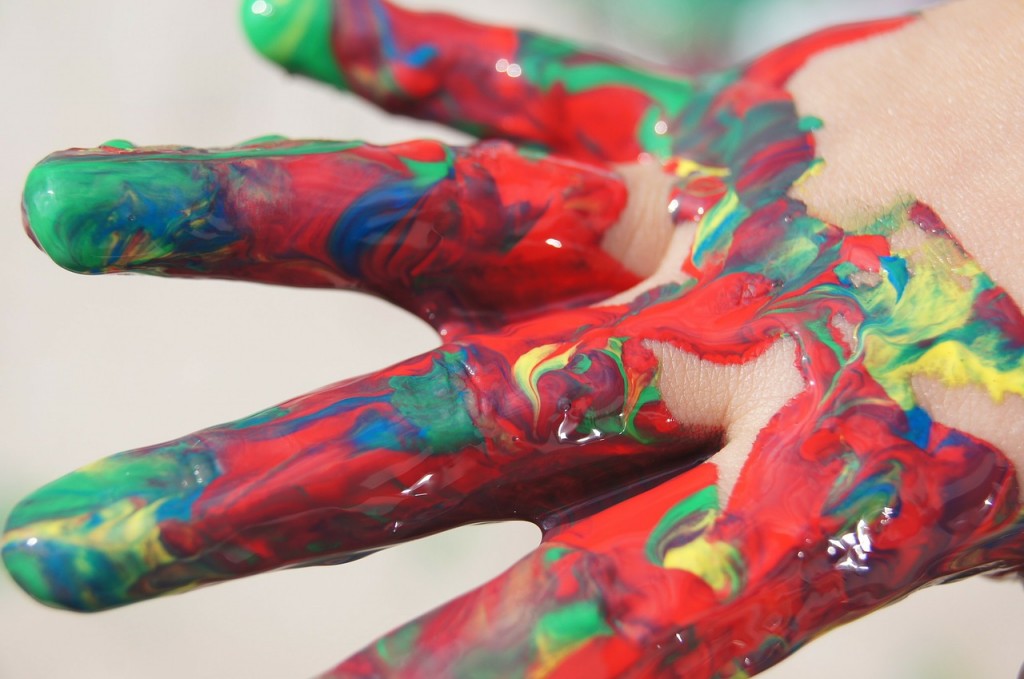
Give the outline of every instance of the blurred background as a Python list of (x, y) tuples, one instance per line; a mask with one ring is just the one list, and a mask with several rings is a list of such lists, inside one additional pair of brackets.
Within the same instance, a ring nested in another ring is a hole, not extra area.
[[(238, 3), (197, 0), (66, 2), (51, 0), (0, 0), (0, 118), (4, 132), (0, 169), (0, 400), (0, 519), (20, 497), (47, 481), (105, 454), (152, 443), (246, 414), (346, 376), (368, 372), (432, 347), (437, 340), (423, 323), (382, 303), (345, 292), (276, 289), (249, 284), (126, 277), (80, 277), (58, 269), (22, 235), (19, 212), (20, 190), (29, 167), (52, 150), (124, 137), (138, 144), (226, 145), (271, 132), (297, 137), (362, 138), (382, 143), (427, 135), (458, 143), (466, 138), (439, 127), (386, 117), (360, 101), (286, 75), (256, 58), (237, 27)], [(540, 533), (528, 524), (502, 524), (454, 531), (340, 567), (286, 571), (91, 616), (54, 611), (33, 603), (0, 573), (0, 678), (307, 677), (325, 669), (395, 626), (496, 575), (535, 545)], [(684, 68), (706, 68), (746, 57), (825, 24), (906, 10), (906, 3), (863, 0), (857, 3), (801, 0), (718, 0), (714, 3), (673, 0), (519, 0), (515, 3), (474, 3), (467, 0), (408, 0), (405, 5), (457, 11), (482, 20), (513, 23), (597, 43)], [(1024, 657), (1024, 599), (1019, 583), (976, 579), (919, 593), (897, 606), (829, 634), (763, 676), (773, 678), (886, 679), (984, 677), (1013, 679)]]

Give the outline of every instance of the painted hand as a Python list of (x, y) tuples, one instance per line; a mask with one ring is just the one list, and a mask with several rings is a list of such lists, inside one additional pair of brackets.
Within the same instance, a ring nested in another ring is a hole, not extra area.
[(98, 462), (38, 490), (14, 509), (4, 535), (3, 560), (19, 584), (46, 604), (92, 611), (280, 567), (345, 562), (395, 543), (471, 522), (516, 518), (536, 521), (544, 530), (543, 545), (501, 577), (399, 630), (334, 669), (328, 676), (748, 676), (776, 662), (820, 631), (873, 610), (935, 580), (1024, 562), (1020, 492), (1012, 463), (989, 443), (933, 421), (912, 388), (917, 376), (982, 385), (995, 396), (1024, 393), (1024, 320), (1012, 300), (966, 255), (928, 206), (908, 200), (855, 234), (815, 218), (788, 191), (817, 167), (813, 133), (821, 121), (798, 114), (784, 84), (817, 51), (899, 27), (900, 20), (833, 30), (784, 47), (741, 69), (688, 78), (618, 64), (553, 38), (409, 12), (377, 0), (247, 2), (246, 26), (257, 48), (286, 67), (351, 90), (389, 110), (437, 120), (493, 140), (460, 149), (425, 141), (394, 145), (264, 140), (224, 150), (109, 146), (54, 154), (32, 170), (25, 193), (25, 216), (34, 239), (61, 265), (80, 272), (136, 271), (366, 290), (411, 310), (440, 330), (442, 347), (376, 374), (346, 380), (243, 419)]

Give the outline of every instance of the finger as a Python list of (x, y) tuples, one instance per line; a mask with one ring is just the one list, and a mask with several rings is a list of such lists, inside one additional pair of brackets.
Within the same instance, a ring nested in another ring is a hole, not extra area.
[(475, 24), (442, 14), (412, 12), (381, 0), (258, 0), (245, 2), (243, 14), (246, 31), (258, 51), (289, 69), (355, 92), (389, 111), (435, 120), (478, 135), (530, 141), (579, 158), (624, 162), (635, 161), (639, 153), (662, 146), (654, 142), (667, 131), (661, 128), (692, 98), (692, 87), (684, 80), (631, 67), (583, 50), (569, 42), (513, 29)]
[(87, 273), (134, 271), (163, 275), (220, 277), (296, 285), (354, 288), (369, 291), (405, 307), (435, 325), (492, 326), (542, 311), (550, 305), (582, 305), (606, 298), (640, 280), (601, 247), (604, 234), (617, 223), (627, 200), (623, 180), (608, 171), (523, 151), (498, 141), (461, 149), (423, 140), (384, 148), (357, 142), (276, 141), (214, 151), (180, 148), (70, 150), (52, 155), (34, 168), (25, 186), (24, 207), (26, 225), (39, 245), (64, 268)]
[(451, 344), (377, 374), (343, 382), (240, 420), (157, 446), (123, 453), (79, 470), (37, 491), (12, 510), (4, 537), (3, 558), (14, 577), (29, 593), (46, 603), (81, 610), (102, 609), (203, 584), (282, 567), (347, 560), (391, 544), (469, 522), (507, 518), (544, 519), (594, 497), (591, 511), (627, 478), (640, 486), (667, 466), (691, 465), (707, 451), (706, 431), (691, 432), (672, 419), (657, 393), (657, 361), (640, 342), (623, 342), (614, 336), (614, 321), (622, 310), (588, 309), (517, 326), (469, 344)]
[[(661, 676), (665, 670), (645, 663), (684, 644), (708, 659), (711, 647), (700, 648), (699, 641), (673, 635), (686, 632), (686, 614), (696, 615), (715, 606), (716, 595), (700, 577), (681, 569), (667, 569), (652, 556), (647, 530), (665, 516), (679, 516), (680, 494), (691, 499), (688, 519), (711, 510), (715, 478), (713, 466), (702, 465), (688, 474), (572, 525), (548, 534), (540, 548), (494, 580), (391, 633), (324, 675), (323, 679), (346, 679), (401, 676), (410, 678), (480, 676), (511, 677)], [(711, 677), (711, 671), (702, 672), (674, 676)], [(701, 519), (691, 527), (701, 528)]]
[[(758, 440), (728, 506), (720, 502), (715, 459), (596, 514), (549, 531), (540, 549), (497, 579), (381, 639), (323, 676), (338, 679), (385, 676), (422, 677), (488, 676), (683, 676), (695, 679), (751, 675), (763, 671), (826, 630), (899, 599), (934, 580), (1006, 563), (1007, 544), (993, 548), (993, 535), (1021, 544), (1013, 533), (1020, 507), (1011, 467), (989, 448), (938, 432), (941, 450), (928, 452), (906, 442), (907, 424), (899, 409), (850, 397), (844, 420), (825, 423), (807, 415), (821, 394), (806, 392), (774, 419)], [(958, 484), (958, 503), (934, 502)]]

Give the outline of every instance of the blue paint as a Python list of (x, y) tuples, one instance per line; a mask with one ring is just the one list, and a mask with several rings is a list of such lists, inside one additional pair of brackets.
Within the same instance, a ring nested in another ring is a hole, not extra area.
[(415, 213), (415, 208), (433, 186), (411, 179), (394, 181), (386, 179), (379, 186), (364, 193), (355, 200), (336, 222), (328, 239), (328, 251), (333, 261), (349, 276), (358, 280), (366, 280), (362, 266), (362, 260), (368, 252), (390, 234), (397, 223)]
[(931, 434), (932, 420), (925, 410), (917, 406), (906, 411), (906, 415), (908, 427), (907, 438), (913, 444), (921, 448), (926, 448)]
[(887, 275), (889, 282), (895, 290), (897, 295), (896, 299), (897, 303), (902, 297), (909, 280), (909, 271), (906, 262), (903, 258), (897, 256), (879, 257), (880, 264)]

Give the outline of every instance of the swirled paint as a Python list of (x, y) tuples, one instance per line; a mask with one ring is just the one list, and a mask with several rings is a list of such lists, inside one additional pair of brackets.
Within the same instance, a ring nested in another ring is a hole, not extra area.
[[(408, 11), (377, 0), (302, 3), (271, 0), (247, 5), (247, 29), (259, 49), (288, 68), (357, 92), (386, 108), (529, 145), (489, 142), (458, 150), (427, 141), (382, 148), (359, 143), (265, 141), (225, 150), (103, 148), (59, 153), (42, 162), (29, 178), (24, 209), (35, 239), (61, 264), (85, 272), (134, 270), (364, 289), (387, 297), (433, 321), (445, 334), (441, 347), (373, 375), (349, 379), (232, 423), (97, 462), (38, 490), (13, 510), (4, 537), (3, 560), (20, 585), (47, 604), (93, 611), (269, 569), (352, 560), (391, 544), (469, 522), (525, 517), (544, 527), (543, 545), (499, 578), (388, 635), (325, 675), (333, 677), (747, 677), (771, 665), (822, 632), (940, 580), (1024, 563), (1024, 516), (1015, 468), (992, 444), (932, 420), (910, 386), (914, 375), (985, 388), (994, 399), (1024, 395), (1024, 319), (1012, 299), (976, 264), (930, 208), (910, 197), (855, 233), (817, 219), (788, 191), (818, 167), (813, 134), (824, 122), (798, 114), (784, 84), (813, 53), (902, 26), (895, 20), (826, 31), (724, 72), (688, 77), (624, 65), (549, 37)], [(674, 417), (659, 386), (664, 370), (652, 347), (662, 344), (724, 366), (754, 361), (783, 339), (791, 340), (804, 387), (760, 431), (730, 498), (721, 496), (714, 459), (723, 432), (685, 425)], [(600, 247), (628, 200), (616, 163), (656, 163), (673, 179), (665, 217), (696, 230), (678, 282), (655, 286), (623, 304), (594, 303), (638, 281)]]

